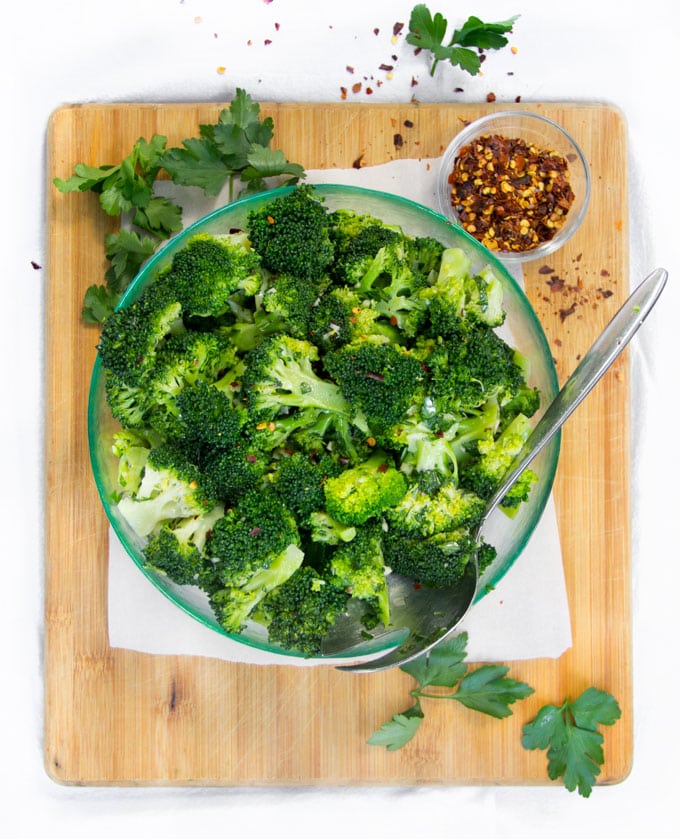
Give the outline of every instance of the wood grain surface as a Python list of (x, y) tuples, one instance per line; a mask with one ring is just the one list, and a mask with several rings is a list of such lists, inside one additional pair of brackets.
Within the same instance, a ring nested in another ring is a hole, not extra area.
[[(195, 657), (152, 656), (109, 647), (107, 631), (107, 522), (91, 475), (87, 442), (87, 397), (99, 330), (81, 322), (80, 311), (85, 287), (102, 281), (105, 264), (102, 237), (113, 228), (91, 193), (61, 195), (52, 185), (53, 176), (68, 177), (76, 163), (118, 163), (139, 137), (162, 133), (172, 146), (197, 134), (199, 123), (214, 123), (223, 104), (129, 104), (65, 106), (52, 113), (47, 136), (46, 438), (45, 675), (44, 756), (47, 774), (59, 783), (87, 785), (341, 785), (548, 784), (545, 754), (521, 748), (521, 728), (543, 703), (559, 701), (592, 685), (611, 691), (622, 705), (622, 719), (605, 733), (605, 764), (600, 782), (615, 783), (626, 777), (632, 762), (629, 361), (625, 353), (565, 427), (555, 492), (573, 632), (573, 647), (558, 659), (510, 662), (511, 674), (532, 684), (536, 694), (514, 706), (514, 716), (500, 722), (452, 703), (429, 702), (420, 732), (406, 748), (393, 752), (365, 745), (370, 734), (393, 714), (407, 708), (410, 678), (398, 670), (368, 675), (347, 675), (327, 666), (300, 668), (235, 664)], [(563, 381), (629, 292), (626, 121), (617, 110), (602, 104), (522, 104), (555, 119), (575, 136), (590, 163), (593, 178), (591, 204), (585, 222), (571, 241), (545, 264), (530, 263), (525, 272), (527, 293), (542, 321)], [(295, 104), (261, 105), (275, 123), (274, 145), (308, 168), (350, 167), (360, 156), (366, 166), (398, 158), (437, 157), (462, 125), (497, 106), (411, 103), (372, 106), (346, 103)], [(395, 147), (394, 134), (403, 135), (403, 147)]]

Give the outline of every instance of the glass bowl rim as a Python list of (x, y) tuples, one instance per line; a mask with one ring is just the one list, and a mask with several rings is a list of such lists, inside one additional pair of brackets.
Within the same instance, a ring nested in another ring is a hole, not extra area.
[[(103, 384), (105, 372), (97, 355), (93, 364), (88, 397), (88, 441), (91, 465), (98, 494), (110, 525), (129, 557), (151, 584), (176, 606), (210, 630), (244, 645), (260, 651), (303, 661), (302, 655), (293, 650), (286, 650), (244, 635), (227, 632), (180, 598), (171, 590), (159, 583), (157, 576), (145, 567), (116, 516), (112, 515), (113, 504), (105, 492), (97, 461), (97, 430), (95, 420), (98, 394), (97, 389)], [(457, 223), (438, 212), (414, 200), (380, 190), (350, 185), (327, 183), (315, 183), (312, 188), (324, 195), (351, 195), (357, 197), (368, 197), (402, 207), (440, 225), (455, 229), (475, 252), (491, 264), (495, 271), (500, 271), (504, 283), (509, 284), (522, 302), (522, 312), (531, 322), (542, 348), (543, 355), (550, 360), (547, 371), (553, 396), (558, 390), (557, 374), (545, 333), (536, 313), (522, 288), (500, 259), (469, 234)], [(128, 306), (156, 275), (156, 268), (163, 265), (164, 261), (199, 229), (229, 213), (240, 210), (247, 204), (255, 204), (259, 201), (272, 200), (295, 189), (295, 185), (288, 185), (241, 197), (202, 216), (164, 243), (144, 264), (127, 287), (116, 306), (116, 310)], [(489, 582), (479, 586), (474, 602), (481, 600), (505, 575), (520, 557), (544, 512), (551, 494), (559, 459), (561, 436), (559, 432), (545, 451), (547, 458), (543, 495), (532, 510), (530, 519), (513, 553)], [(384, 652), (396, 646), (392, 639), (379, 644), (380, 635), (373, 646), (367, 645), (366, 653)], [(322, 664), (332, 658), (320, 655), (305, 660)], [(354, 651), (332, 656), (339, 659), (357, 656)]]

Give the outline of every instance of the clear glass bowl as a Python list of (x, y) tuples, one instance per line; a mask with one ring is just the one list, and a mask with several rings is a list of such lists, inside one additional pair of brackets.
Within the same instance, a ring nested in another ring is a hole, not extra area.
[[(399, 225), (409, 234), (436, 237), (446, 246), (461, 247), (471, 257), (473, 270), (477, 271), (490, 264), (503, 284), (507, 317), (500, 334), (532, 361), (529, 382), (540, 389), (545, 405), (558, 391), (557, 377), (546, 337), (533, 309), (521, 288), (498, 260), (469, 235), (430, 209), (400, 197), (361, 188), (335, 185), (317, 185), (314, 190), (331, 210), (345, 208), (373, 215), (388, 223)], [(270, 643), (264, 628), (254, 623), (237, 635), (227, 633), (219, 626), (203, 592), (191, 586), (178, 586), (163, 575), (144, 567), (141, 542), (116, 508), (117, 462), (111, 451), (111, 437), (117, 426), (106, 403), (104, 371), (98, 358), (94, 365), (89, 396), (88, 434), (92, 469), (101, 501), (113, 530), (136, 566), (175, 605), (206, 626), (218, 633), (265, 652), (299, 658), (297, 654)], [(537, 457), (532, 466), (540, 478), (532, 489), (530, 500), (512, 520), (499, 512), (488, 524), (489, 541), (497, 548), (497, 558), (481, 579), (478, 599), (500, 580), (521, 554), (540, 519), (551, 492), (559, 454), (559, 434)], [(184, 246), (189, 238), (198, 232), (218, 233), (245, 227), (248, 213), (290, 189), (285, 187), (234, 202), (211, 213), (179, 233), (150, 258), (127, 290), (119, 306), (128, 306), (169, 262), (176, 251)], [(390, 649), (395, 642), (378, 638), (347, 656), (353, 658)], [(320, 657), (312, 660), (323, 664), (327, 659)]]
[(499, 259), (512, 265), (543, 258), (559, 249), (576, 232), (586, 213), (590, 197), (590, 177), (589, 168), (582, 151), (574, 139), (558, 124), (539, 114), (516, 110), (489, 114), (469, 124), (454, 137), (441, 158), (437, 179), (437, 194), (440, 213), (457, 223), (461, 223), (451, 202), (451, 187), (449, 179), (460, 150), (476, 138), (490, 134), (495, 134), (511, 139), (518, 139), (534, 144), (539, 148), (556, 152), (567, 160), (570, 181), (574, 196), (574, 200), (567, 214), (565, 223), (551, 239), (530, 250), (522, 251), (493, 251)]

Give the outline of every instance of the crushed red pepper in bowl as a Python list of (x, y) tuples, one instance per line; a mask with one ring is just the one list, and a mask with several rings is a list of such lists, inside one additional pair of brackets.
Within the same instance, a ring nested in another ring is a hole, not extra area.
[(544, 257), (558, 248), (573, 234), (584, 216), (589, 199), (590, 183), (588, 167), (581, 151), (572, 138), (557, 124), (539, 115), (521, 111), (511, 111), (491, 114), (467, 126), (452, 142), (442, 157), (439, 178), (440, 210), (500, 258), (513, 262)]

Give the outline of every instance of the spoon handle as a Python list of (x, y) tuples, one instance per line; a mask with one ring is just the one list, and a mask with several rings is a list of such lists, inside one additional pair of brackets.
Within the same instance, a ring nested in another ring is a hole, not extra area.
[(666, 283), (667, 271), (661, 267), (651, 273), (639, 284), (593, 344), (536, 425), (521, 451), (498, 488), (488, 503), (485, 518), (492, 512), (509, 490), (521, 473), (561, 427), (572, 413), (581, 403), (620, 354), (651, 311)]

